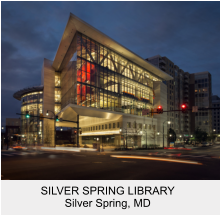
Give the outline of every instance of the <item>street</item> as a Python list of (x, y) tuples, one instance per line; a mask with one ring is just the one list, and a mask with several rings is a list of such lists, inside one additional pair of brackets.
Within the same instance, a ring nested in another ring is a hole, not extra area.
[(220, 179), (220, 173), (219, 169), (220, 163), (220, 145), (212, 145), (214, 146), (193, 148), (190, 150), (144, 150), (97, 152), (80, 151), (82, 152), (44, 150), (40, 151), (19, 151), (5, 150), (1, 151), (2, 170), (1, 175), (1, 180), (212, 180)]

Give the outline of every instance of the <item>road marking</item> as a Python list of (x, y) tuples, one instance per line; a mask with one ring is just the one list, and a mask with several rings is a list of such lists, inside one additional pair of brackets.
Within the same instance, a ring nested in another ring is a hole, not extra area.
[(95, 163), (103, 163), (101, 162), (92, 162)]
[(8, 154), (3, 154), (2, 155), (8, 156), (12, 156), (14, 155)]
[(20, 155), (20, 153), (11, 153), (14, 155)]
[(120, 158), (136, 159), (154, 160), (159, 161), (175, 162), (179, 163), (192, 164), (197, 165), (201, 165), (203, 164), (195, 161), (182, 160), (176, 159), (159, 158), (154, 157), (150, 157), (134, 156), (125, 156), (111, 155), (111, 157)]
[(122, 162), (126, 163), (124, 162), (129, 163), (137, 163), (133, 161), (122, 161)]
[(87, 157), (86, 156), (86, 155), (72, 154), (75, 156)]
[(191, 155), (191, 157), (205, 157), (207, 155), (201, 155), (197, 156)]

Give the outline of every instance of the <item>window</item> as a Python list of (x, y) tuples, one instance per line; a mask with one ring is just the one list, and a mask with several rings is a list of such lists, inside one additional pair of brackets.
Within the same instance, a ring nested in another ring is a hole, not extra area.
[(105, 129), (107, 129), (107, 124), (105, 124)]
[(102, 125), (102, 129), (104, 129), (104, 125)]
[(92, 132), (92, 128), (91, 126), (91, 130)]
[(120, 123), (118, 121), (117, 123), (117, 128), (121, 127), (120, 126)]
[(98, 126), (96, 126), (96, 130), (98, 130)]
[(142, 129), (142, 125), (143, 124), (139, 123), (139, 128)]
[(113, 128), (115, 128), (115, 123), (113, 123)]
[(127, 128), (131, 128), (131, 122), (127, 122)]
[(133, 128), (136, 128), (136, 122), (133, 123)]
[(109, 124), (109, 129), (111, 129), (111, 124)]
[(101, 130), (101, 126), (99, 124), (99, 130)]

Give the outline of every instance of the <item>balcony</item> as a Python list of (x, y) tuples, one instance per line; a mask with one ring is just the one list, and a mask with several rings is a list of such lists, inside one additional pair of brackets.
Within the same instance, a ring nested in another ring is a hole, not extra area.
[(160, 67), (161, 70), (166, 71), (166, 67), (162, 65)]
[(159, 63), (162, 67), (162, 65), (166, 65), (166, 63), (163, 59), (159, 59)]

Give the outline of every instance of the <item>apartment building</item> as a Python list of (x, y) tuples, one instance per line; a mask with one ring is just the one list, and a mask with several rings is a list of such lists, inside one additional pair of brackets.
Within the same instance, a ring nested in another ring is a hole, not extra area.
[(171, 111), (167, 113), (167, 121), (171, 121), (170, 127), (175, 130), (175, 131), (177, 135), (177, 139), (180, 140), (187, 139), (191, 133), (191, 127), (190, 125), (191, 121), (190, 114), (189, 112), (185, 113), (183, 113), (180, 111), (174, 111), (172, 112), (172, 110), (180, 110), (181, 105), (183, 104), (187, 104), (190, 109), (191, 105), (189, 98), (190, 90), (189, 84), (190, 82), (190, 74), (187, 72), (185, 72), (176, 65), (171, 60), (166, 57), (162, 57), (159, 55), (158, 55), (145, 59), (154, 65), (158, 67), (163, 71), (173, 77), (173, 80), (166, 81), (167, 89), (167, 110)]
[[(220, 109), (213, 109), (212, 112), (212, 129), (214, 133), (219, 134), (220, 132)], [(212, 97), (212, 107), (215, 108), (220, 107), (220, 100), (219, 96), (215, 95), (213, 96)]]

